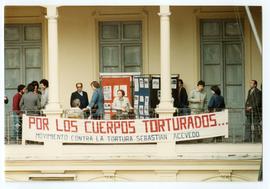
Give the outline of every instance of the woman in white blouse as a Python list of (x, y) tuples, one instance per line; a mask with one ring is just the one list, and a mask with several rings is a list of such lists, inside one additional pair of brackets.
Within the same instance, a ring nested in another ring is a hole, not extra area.
[(127, 118), (128, 114), (128, 113), (132, 107), (130, 103), (128, 98), (126, 97), (125, 96), (125, 92), (123, 90), (119, 89), (117, 92), (117, 97), (115, 97), (113, 101), (112, 108), (117, 111), (117, 117), (121, 119), (122, 118)]

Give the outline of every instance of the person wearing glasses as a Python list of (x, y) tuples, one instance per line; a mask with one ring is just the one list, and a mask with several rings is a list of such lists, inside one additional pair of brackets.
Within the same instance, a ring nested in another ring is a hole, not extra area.
[[(76, 88), (77, 90), (71, 94), (70, 103), (71, 108), (73, 103), (73, 102), (75, 99), (79, 99), (80, 100), (80, 104), (79, 108), (82, 109), (86, 108), (87, 107), (89, 103), (88, 96), (87, 92), (83, 91), (83, 84), (81, 82), (77, 82), (79, 83), (76, 83)], [(90, 114), (89, 112), (85, 112), (85, 118), (88, 118)]]

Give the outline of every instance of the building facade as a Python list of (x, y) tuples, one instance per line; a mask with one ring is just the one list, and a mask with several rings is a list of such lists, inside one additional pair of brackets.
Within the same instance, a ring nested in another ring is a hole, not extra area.
[[(214, 84), (219, 85), (225, 98), (226, 106), (234, 110), (230, 118), (234, 120), (234, 126), (229, 131), (230, 138), (229, 143), (213, 144), (178, 144), (166, 143), (139, 145), (82, 145), (66, 146), (61, 144), (27, 145), (6, 145), (6, 179), (10, 181), (45, 180), (110, 181), (158, 181), (162, 180), (175, 181), (253, 181), (257, 180), (260, 162), (262, 155), (262, 147), (260, 143), (252, 144), (240, 143), (243, 135), (244, 106), (250, 79), (256, 79), (260, 85), (262, 81), (262, 59), (249, 23), (244, 7), (148, 6), (50, 6), (46, 7), (36, 6), (5, 6), (5, 93), (11, 100), (16, 91), (17, 85), (21, 83), (27, 84), (32, 81), (47, 78), (50, 84), (49, 105), (46, 111), (47, 116), (60, 116), (61, 112), (69, 107), (70, 94), (75, 90), (75, 83), (82, 82), (86, 91), (91, 97), (90, 81), (98, 80), (101, 72), (109, 73), (120, 72), (139, 72), (143, 74), (161, 74), (162, 85), (160, 106), (157, 111), (163, 116), (171, 115), (174, 110), (170, 100), (170, 74), (179, 74), (188, 92), (196, 86), (198, 80), (203, 79), (206, 83), (206, 90), (210, 96), (210, 86)], [(250, 7), (260, 38), (262, 29), (261, 23), (262, 19), (261, 7)], [(10, 104), (6, 105), (6, 110), (11, 110)]]

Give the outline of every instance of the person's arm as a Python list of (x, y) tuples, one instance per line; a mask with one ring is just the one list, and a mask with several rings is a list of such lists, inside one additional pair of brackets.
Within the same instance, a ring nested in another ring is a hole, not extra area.
[(18, 115), (19, 113), (20, 108), (19, 105), (20, 102), (19, 101), (19, 96), (17, 95), (13, 97), (13, 102), (12, 107), (13, 105), (13, 109)]
[(90, 109), (96, 104), (94, 103), (97, 103), (98, 98), (98, 94), (97, 89), (96, 89), (93, 94), (90, 102), (88, 106), (89, 110)]
[(208, 104), (208, 108), (209, 112), (213, 112), (213, 110), (215, 107), (215, 101), (214, 96), (212, 96)]
[(196, 99), (195, 97), (195, 93), (193, 89), (190, 94), (190, 96), (188, 100), (190, 101), (188, 102), (196, 103), (200, 103), (200, 99)]

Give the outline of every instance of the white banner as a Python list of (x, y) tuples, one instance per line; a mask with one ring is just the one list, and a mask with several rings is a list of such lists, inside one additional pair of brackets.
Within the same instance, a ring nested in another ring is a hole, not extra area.
[(228, 137), (228, 109), (222, 112), (218, 112), (194, 115), (163, 118), (146, 119), (124, 120), (93, 120), (77, 119), (55, 118), (36, 116), (23, 116), (23, 140), (40, 141), (54, 141), (72, 143), (147, 143), (165, 141), (182, 141), (222, 136)]

